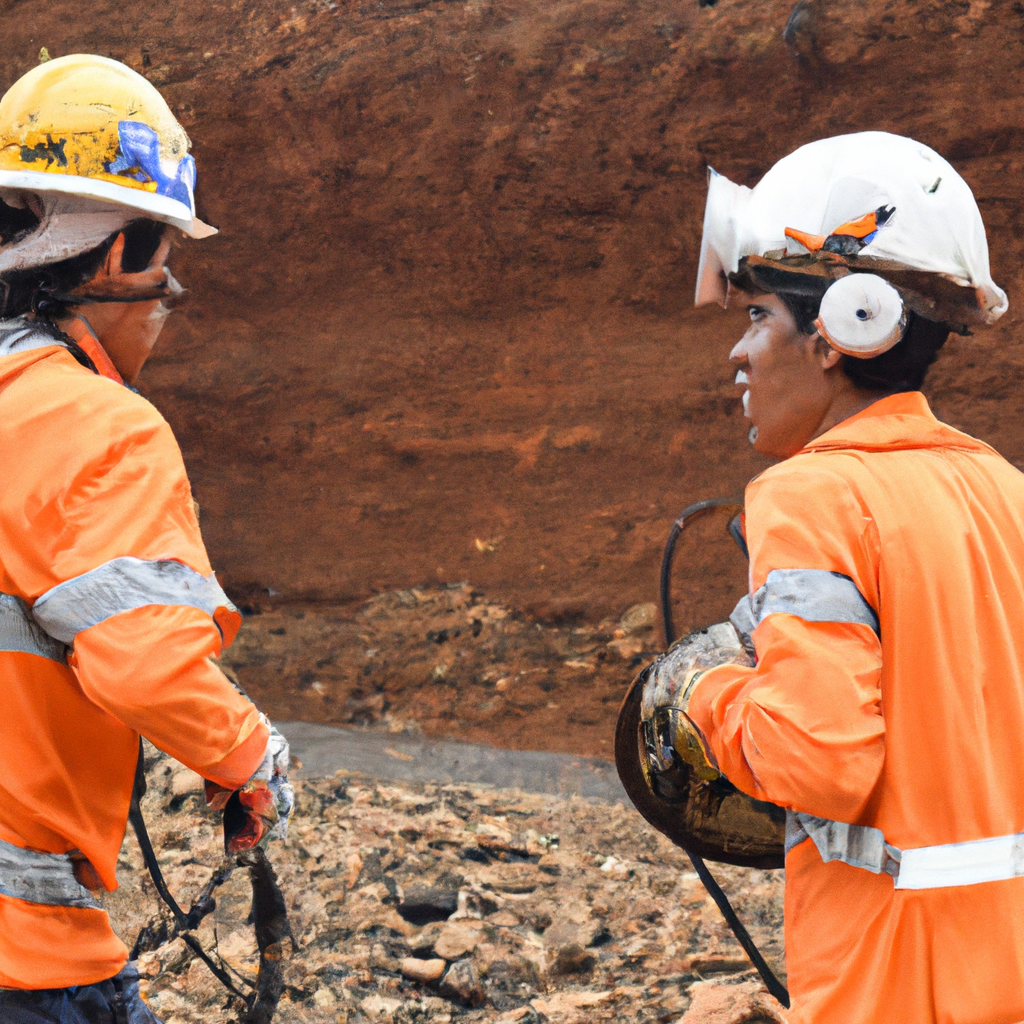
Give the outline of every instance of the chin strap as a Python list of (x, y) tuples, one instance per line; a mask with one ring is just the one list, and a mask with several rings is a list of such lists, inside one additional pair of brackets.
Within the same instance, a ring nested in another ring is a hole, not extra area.
[(180, 301), (188, 292), (175, 278), (167, 267), (158, 267), (135, 273), (124, 272), (116, 275), (98, 275), (85, 284), (69, 292), (62, 292), (48, 288), (44, 285), (39, 288), (39, 293), (48, 299), (73, 305), (101, 303), (130, 303), (160, 300), (169, 305)]

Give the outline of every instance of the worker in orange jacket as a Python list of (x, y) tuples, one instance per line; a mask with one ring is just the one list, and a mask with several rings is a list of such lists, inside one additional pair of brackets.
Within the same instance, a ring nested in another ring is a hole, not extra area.
[(712, 176), (697, 300), (738, 298), (748, 307), (751, 325), (732, 352), (756, 450), (783, 460), (752, 481), (745, 496), (751, 587), (730, 622), (756, 653), (756, 664), (657, 664), (644, 685), (644, 720), (674, 723), (652, 775), (671, 770), (673, 757), (712, 776), (719, 771), (745, 794), (787, 810), (785, 935), (792, 1024), (1016, 1024), (1024, 1019), (1024, 729), (1024, 476), (989, 446), (936, 420), (918, 388), (949, 333), (992, 322), (1006, 309), (1006, 297), (990, 278), (984, 228), (968, 186), (938, 154), (908, 139), (868, 132), (815, 142), (779, 162), (752, 191)]
[(245, 820), (226, 839), (230, 850), (245, 849), (283, 831), (291, 805), (286, 742), (213, 661), (232, 640), (241, 620), (210, 569), (180, 451), (165, 419), (132, 387), (180, 290), (166, 266), (172, 232), (201, 238), (214, 232), (194, 215), (195, 166), (187, 137), (154, 87), (130, 69), (104, 57), (76, 55), (41, 64), (18, 81), (0, 101), (0, 545), (0, 672), (5, 700), (0, 732), (5, 768), (0, 783), (0, 1021), (156, 1021), (138, 994), (138, 975), (102, 906), (102, 893), (116, 888), (116, 862), (124, 833), (142, 735), (208, 780), (208, 792), (239, 792)]

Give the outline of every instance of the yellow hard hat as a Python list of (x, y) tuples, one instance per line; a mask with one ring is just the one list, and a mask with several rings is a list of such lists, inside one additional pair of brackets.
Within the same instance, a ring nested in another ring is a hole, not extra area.
[(194, 194), (196, 171), (188, 137), (153, 84), (119, 61), (95, 55), (67, 55), (38, 65), (19, 79), (0, 100), (0, 189), (16, 189), (43, 195), (59, 193), (138, 210), (140, 215), (176, 226), (194, 238), (206, 237), (217, 232), (195, 216)]

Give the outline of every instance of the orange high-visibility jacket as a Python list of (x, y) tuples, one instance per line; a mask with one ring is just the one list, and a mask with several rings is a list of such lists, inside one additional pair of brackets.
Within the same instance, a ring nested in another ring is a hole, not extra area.
[[(990, 447), (937, 421), (919, 392), (886, 397), (812, 441), (804, 450), (764, 473), (748, 486), (746, 519), (757, 668), (723, 666), (705, 673), (695, 687), (689, 713), (708, 739), (725, 775), (745, 793), (817, 819), (863, 827), (857, 834), (889, 845), (882, 871), (838, 859), (825, 861), (816, 841), (798, 833), (786, 859), (785, 935), (792, 1024), (1015, 1024), (1024, 1020), (1024, 737), (1024, 476)], [(899, 882), (924, 887), (898, 888), (892, 872), (900, 855)]]
[[(269, 735), (256, 710), (210, 661), (233, 637), (239, 618), (214, 579), (201, 538), (182, 458), (169, 426), (150, 403), (121, 384), (82, 367), (65, 348), (25, 331), (0, 331), (0, 751), (0, 861), (15, 848), (52, 854), (81, 851), (108, 891), (116, 888), (115, 865), (125, 831), (140, 734), (206, 778), (233, 789), (245, 783), (260, 763)], [(101, 907), (55, 904), (12, 897), (0, 887), (0, 987), (49, 988), (97, 982), (116, 974), (128, 957)]]

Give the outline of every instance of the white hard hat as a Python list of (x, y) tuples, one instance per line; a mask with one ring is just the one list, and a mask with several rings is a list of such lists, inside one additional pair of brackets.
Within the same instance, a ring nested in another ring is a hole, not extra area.
[[(873, 273), (896, 287), (908, 306), (926, 317), (966, 329), (968, 323), (992, 323), (1008, 309), (1007, 295), (991, 280), (985, 228), (970, 187), (946, 160), (916, 140), (881, 132), (865, 132), (834, 137), (807, 144), (776, 163), (753, 189), (735, 184), (711, 169), (695, 300), (697, 305), (717, 301), (725, 306), (729, 278), (743, 270), (812, 274), (837, 280), (851, 273)], [(872, 295), (883, 295), (877, 287), (863, 283)], [(859, 340), (851, 345), (855, 349), (872, 346)]]

